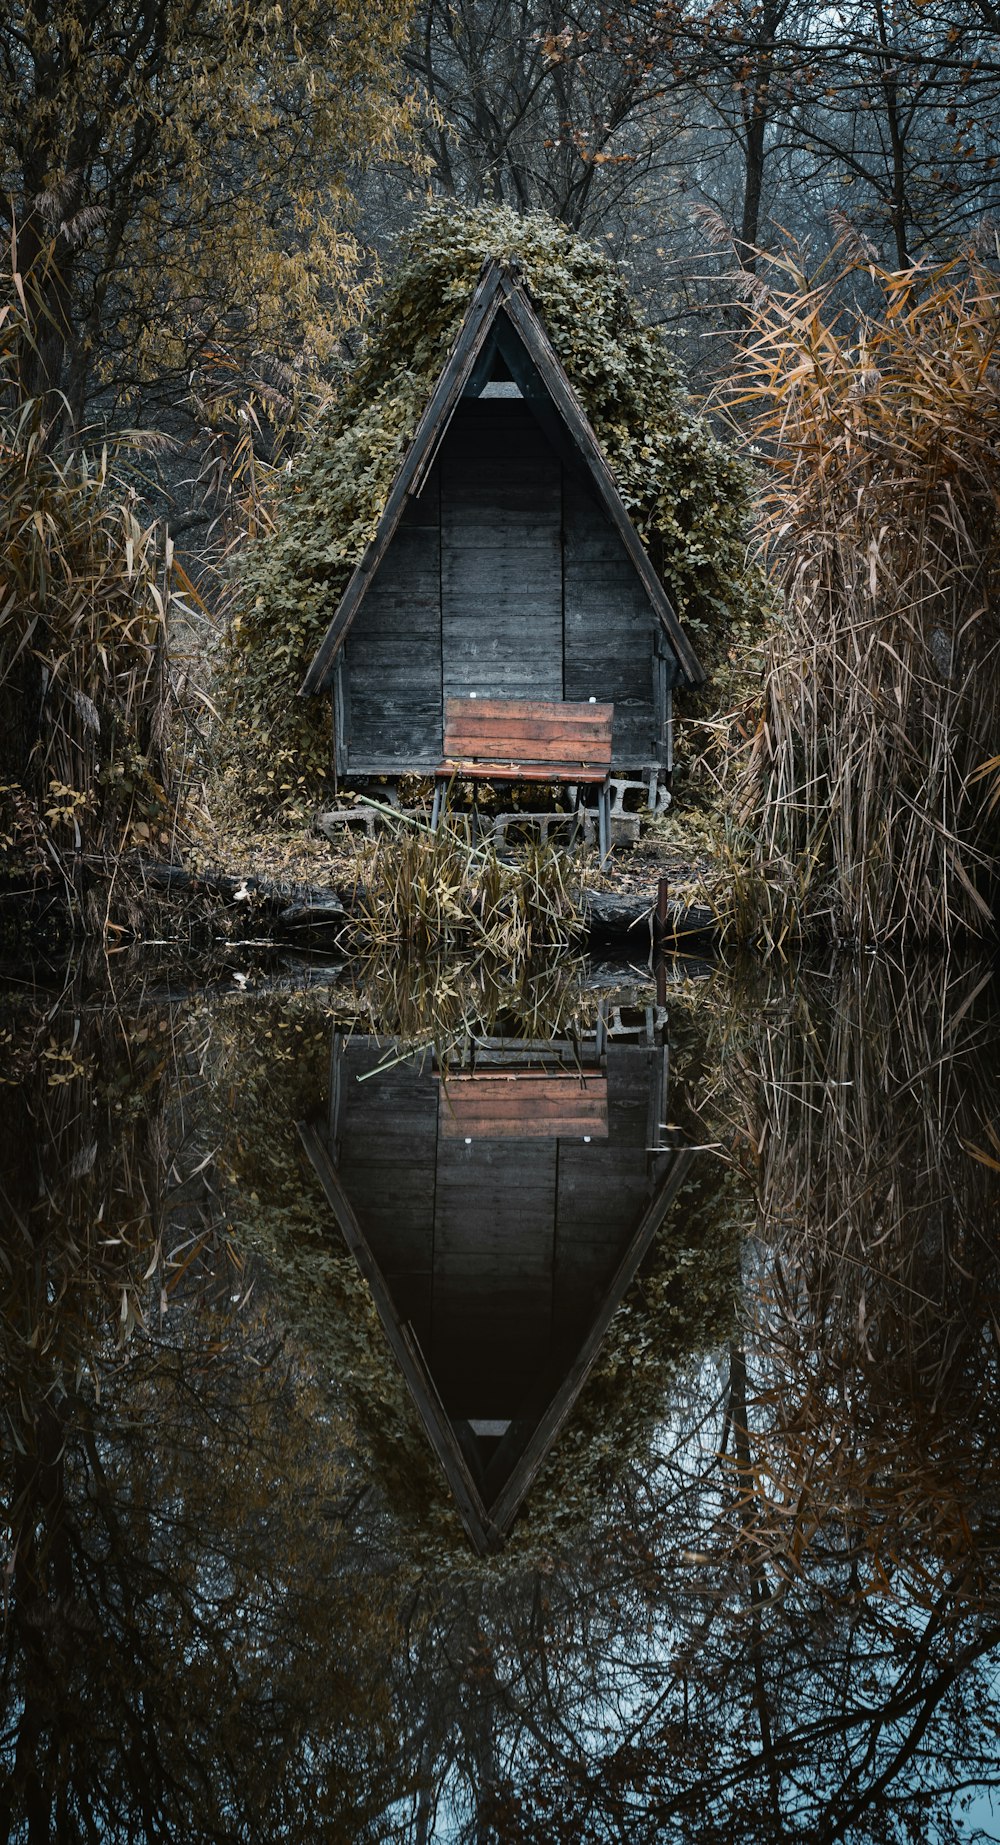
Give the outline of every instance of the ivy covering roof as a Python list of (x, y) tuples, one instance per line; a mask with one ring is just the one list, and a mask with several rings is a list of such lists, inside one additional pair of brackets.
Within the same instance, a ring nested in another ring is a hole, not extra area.
[(520, 216), (505, 207), (464, 208), (450, 201), (430, 205), (407, 238), (403, 263), (381, 299), (358, 362), (320, 414), (308, 445), (275, 487), (271, 530), (242, 552), (230, 650), (224, 668), (224, 699), (240, 726), (233, 747), (245, 796), (276, 795), (276, 784), (321, 782), (329, 767), (328, 715), (319, 700), (298, 700), (296, 692), (358, 563), (376, 534), (394, 480), (461, 325), (485, 262), (514, 260), (614, 475), (619, 493), (683, 626), (709, 672), (735, 625), (755, 615), (761, 592), (746, 561), (750, 482), (746, 468), (694, 411), (662, 331), (643, 327), (616, 266), (592, 246), (542, 214)]

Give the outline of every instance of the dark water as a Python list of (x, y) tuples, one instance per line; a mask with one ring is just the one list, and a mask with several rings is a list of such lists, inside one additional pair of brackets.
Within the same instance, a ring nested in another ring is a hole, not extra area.
[(114, 981), (10, 982), (0, 1013), (3, 1676), (0, 1835), (14, 1840), (677, 1841), (944, 1841), (1000, 1838), (1000, 1484), (998, 988), (982, 967), (893, 968), (872, 962), (779, 974), (672, 969), (668, 980), (568, 966), (505, 987), (456, 968), (334, 976), (290, 968), (198, 979), (132, 970)]

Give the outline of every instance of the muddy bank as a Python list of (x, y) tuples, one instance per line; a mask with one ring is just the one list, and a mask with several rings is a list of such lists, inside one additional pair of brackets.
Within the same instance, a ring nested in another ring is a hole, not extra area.
[[(178, 943), (202, 949), (212, 945), (246, 943), (350, 949), (358, 945), (366, 896), (387, 869), (373, 865), (374, 843), (342, 829), (336, 840), (321, 835), (308, 822), (240, 833), (227, 826), (210, 837), (180, 839), (177, 852), (156, 859), (139, 847), (112, 861), (84, 856), (35, 858), (30, 865), (0, 865), (0, 950), (25, 943), (96, 940), (112, 948), (132, 942)], [(594, 853), (579, 854), (564, 889), (580, 919), (579, 943), (607, 943), (644, 959), (655, 937), (703, 943), (718, 936), (716, 918), (703, 900), (704, 889), (719, 882), (710, 842), (696, 815), (646, 829), (635, 844), (617, 844), (611, 864), (601, 872)], [(667, 879), (667, 900), (659, 928), (655, 920), (660, 879)]]
[[(155, 864), (143, 867), (148, 888), (187, 900), (207, 901), (218, 906), (222, 914), (252, 922), (254, 935), (265, 933), (276, 942), (300, 940), (304, 934), (325, 941), (332, 935), (343, 945), (351, 946), (365, 891), (358, 881), (347, 887), (275, 884), (265, 878), (208, 871), (195, 873), (175, 866)], [(711, 938), (717, 933), (716, 919), (708, 906), (677, 902), (669, 897), (658, 918), (655, 888), (617, 891), (582, 888), (575, 894), (581, 920), (581, 936), (583, 940), (625, 942), (645, 951), (656, 939)]]

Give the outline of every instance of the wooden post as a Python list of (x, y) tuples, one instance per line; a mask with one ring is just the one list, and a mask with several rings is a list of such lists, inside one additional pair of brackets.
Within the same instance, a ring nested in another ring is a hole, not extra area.
[(606, 781), (600, 790), (598, 800), (598, 820), (600, 859), (601, 870), (605, 868), (610, 858), (611, 849), (610, 832), (610, 781)]
[(666, 874), (661, 874), (658, 879), (656, 906), (654, 918), (654, 948), (657, 1004), (662, 1007), (666, 1002), (666, 971), (664, 959), (664, 941), (668, 928), (668, 880)]
[(660, 874), (658, 881), (656, 911), (656, 927), (658, 938), (661, 939), (666, 932), (668, 921), (668, 880), (666, 874)]

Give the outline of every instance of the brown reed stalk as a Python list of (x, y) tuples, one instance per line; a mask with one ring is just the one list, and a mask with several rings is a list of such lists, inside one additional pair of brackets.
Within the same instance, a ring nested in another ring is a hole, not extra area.
[[(974, 259), (901, 274), (849, 267), (811, 287), (790, 258), (779, 265), (780, 287), (759, 289), (746, 307), (748, 326), (734, 403), (750, 416), (753, 441), (766, 475), (762, 535), (783, 610), (771, 636), (760, 722), (737, 782), (734, 804), (743, 861), (740, 933), (773, 942), (810, 933), (852, 943), (884, 942), (894, 937), (949, 942), (960, 934), (983, 935), (995, 924), (996, 860), (1000, 814), (976, 772), (995, 752), (1000, 699), (1000, 366), (1000, 288), (994, 275)], [(844, 294), (860, 281), (878, 306), (860, 318), (843, 310)]]
[(580, 932), (579, 916), (570, 887), (572, 859), (553, 845), (531, 842), (510, 859), (502, 858), (491, 841), (473, 842), (467, 817), (448, 813), (436, 831), (420, 822), (387, 814), (389, 823), (366, 852), (361, 871), (363, 886), (357, 921), (364, 944), (369, 950), (406, 948), (418, 954), (458, 951), (517, 970), (537, 954), (570, 947)]
[(94, 865), (107, 869), (123, 850), (155, 838), (159, 854), (168, 843), (180, 772), (171, 739), (172, 692), (168, 667), (168, 627), (181, 579), (167, 532), (142, 516), (139, 499), (109, 447), (66, 446), (55, 438), (51, 405), (17, 396), (17, 354), (28, 336), (23, 317), (0, 303), (0, 828), (8, 869), (21, 877), (58, 874), (75, 903)]

